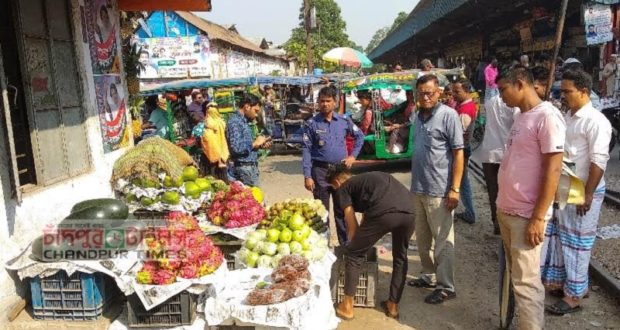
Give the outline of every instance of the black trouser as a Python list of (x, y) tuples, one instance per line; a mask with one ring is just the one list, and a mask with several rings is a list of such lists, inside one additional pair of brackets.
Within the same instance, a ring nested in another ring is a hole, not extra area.
[[(320, 200), (327, 210), (330, 211), (330, 198), (333, 192), (329, 184), (326, 179), (326, 177), (328, 170), (327, 165), (313, 165), (311, 172), (312, 178), (315, 184), (315, 188), (313, 192), (314, 198)], [(341, 246), (347, 245), (347, 235), (346, 224), (344, 220), (343, 211), (335, 207), (334, 210), (334, 215), (338, 239)]]
[(491, 215), (495, 233), (499, 234), (499, 227), (497, 218), (497, 214), (496, 201), (498, 193), (498, 175), (500, 164), (496, 163), (483, 163), (482, 165), (488, 194), (491, 211)]
[(410, 237), (413, 233), (415, 225), (414, 218), (414, 214), (400, 213), (388, 213), (379, 217), (373, 218), (366, 218), (358, 229), (352, 241), (347, 244), (345, 248), (346, 265), (345, 272), (345, 282), (344, 293), (348, 296), (354, 296), (358, 282), (360, 270), (365, 260), (366, 253), (376, 244), (376, 242), (388, 233), (392, 233), (392, 246), (393, 266), (389, 297), (390, 302), (398, 303), (401, 298), (405, 283), (408, 266), (407, 250)]

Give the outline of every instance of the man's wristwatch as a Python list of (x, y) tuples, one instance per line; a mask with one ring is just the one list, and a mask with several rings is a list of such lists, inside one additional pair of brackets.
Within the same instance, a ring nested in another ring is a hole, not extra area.
[(457, 193), (460, 193), (460, 188), (451, 187), (451, 190)]

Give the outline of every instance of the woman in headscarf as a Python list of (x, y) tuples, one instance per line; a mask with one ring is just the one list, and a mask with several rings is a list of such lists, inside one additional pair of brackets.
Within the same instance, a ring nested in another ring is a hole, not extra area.
[(229, 151), (225, 133), (226, 131), (226, 123), (220, 114), (216, 104), (212, 102), (206, 105), (207, 110), (205, 120), (205, 126), (201, 140), (203, 152), (205, 156), (201, 162), (202, 169), (206, 175), (210, 175), (216, 178), (227, 182), (227, 164), (229, 156)]

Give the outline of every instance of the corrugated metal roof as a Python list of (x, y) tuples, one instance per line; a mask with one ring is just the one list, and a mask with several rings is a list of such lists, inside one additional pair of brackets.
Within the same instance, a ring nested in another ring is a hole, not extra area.
[(438, 19), (448, 14), (471, 0), (421, 0), (413, 10), (405, 21), (384, 39), (368, 56), (372, 60), (376, 59), (409, 39), (426, 28)]
[(199, 29), (207, 33), (210, 40), (220, 40), (256, 53), (264, 54), (264, 51), (259, 47), (250, 41), (238, 34), (229, 30), (222, 26), (211, 22), (197, 16), (190, 12), (180, 11), (176, 11), (174, 12), (191, 24), (195, 26)]

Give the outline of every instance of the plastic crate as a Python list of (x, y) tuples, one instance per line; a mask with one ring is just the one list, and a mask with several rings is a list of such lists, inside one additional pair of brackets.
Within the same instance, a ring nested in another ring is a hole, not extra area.
[(243, 241), (231, 235), (225, 234), (215, 234), (210, 236), (213, 240), (215, 245), (220, 248), (226, 260), (228, 269), (233, 270), (240, 268), (240, 265), (237, 261), (234, 255), (236, 252), (240, 250), (243, 245)]
[(145, 310), (143, 305), (138, 296), (134, 294), (128, 297), (127, 302), (127, 309), (128, 323), (129, 327), (136, 328), (171, 327), (185, 325), (191, 325), (194, 321), (196, 317), (197, 300), (196, 296), (185, 291), (180, 293), (154, 308), (149, 311)]
[[(354, 306), (359, 307), (375, 307), (375, 297), (378, 278), (378, 261), (377, 250), (374, 246), (367, 254), (366, 259), (361, 269), (354, 298)], [(342, 249), (335, 251), (338, 258), (334, 264), (332, 270), (331, 286), (332, 290), (332, 301), (339, 304), (343, 299), (344, 295), (344, 286), (345, 264)]]
[(60, 271), (53, 275), (43, 278), (38, 276), (30, 280), (31, 300), (34, 319), (43, 320), (58, 320), (77, 321), (94, 320), (101, 316), (107, 306), (107, 302), (111, 299), (118, 290), (111, 280), (106, 280), (106, 275), (99, 273), (90, 274), (78, 272), (69, 277), (65, 271)]
[(166, 217), (169, 213), (169, 211), (154, 211), (143, 209), (139, 209), (133, 212), (133, 216), (138, 220), (158, 220), (165, 219)]

